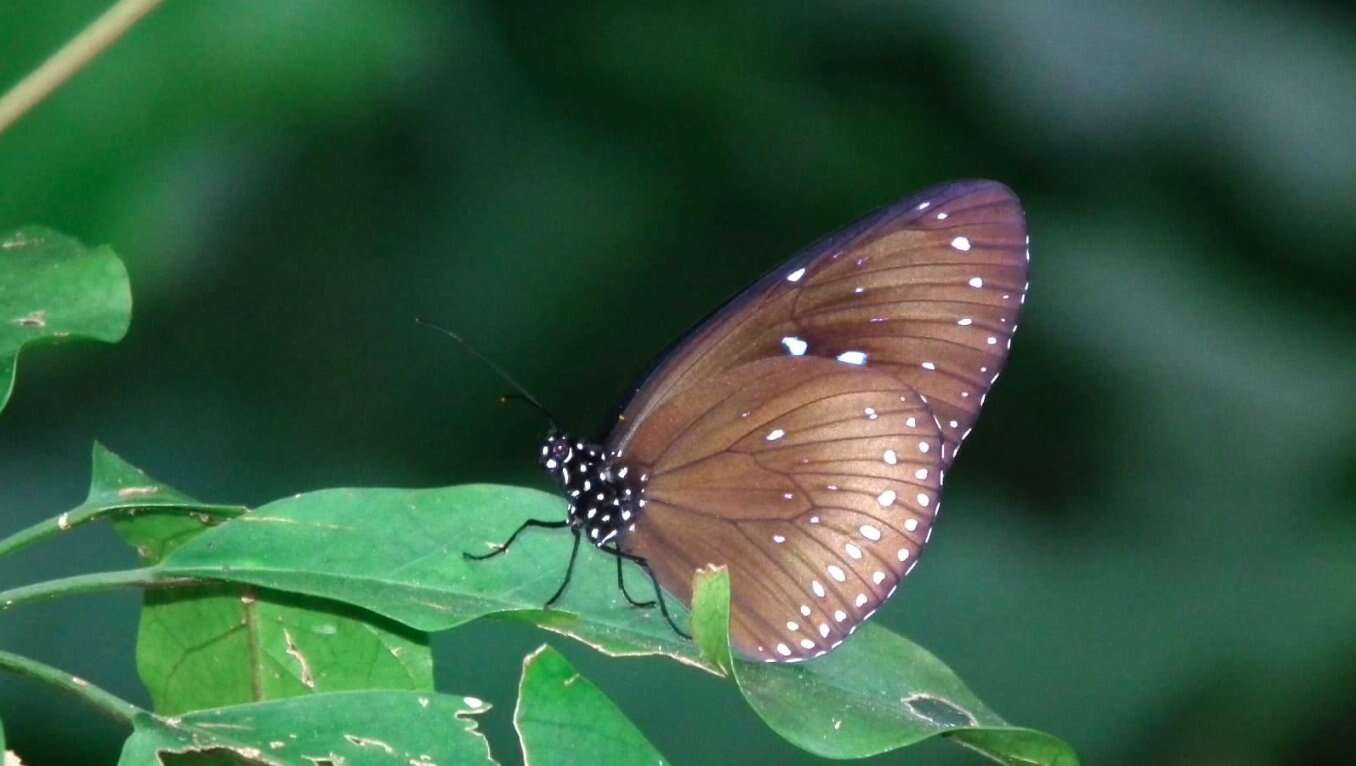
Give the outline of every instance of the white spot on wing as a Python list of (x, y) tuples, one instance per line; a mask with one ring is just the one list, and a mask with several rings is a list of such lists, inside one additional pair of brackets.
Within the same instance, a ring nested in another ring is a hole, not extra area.
[(808, 343), (799, 337), (793, 336), (788, 336), (781, 339), (782, 345), (787, 349), (788, 353), (794, 356), (801, 356), (805, 354), (808, 349)]
[(860, 351), (846, 351), (837, 356), (838, 361), (854, 365), (864, 365), (867, 360), (867, 353)]
[(970, 286), (975, 288), (979, 288), (983, 287), (983, 282), (982, 278), (976, 276), (971, 278), (968, 282)]
[(786, 276), (786, 280), (790, 282), (798, 282), (804, 275), (807, 270), (803, 267), (795, 270)]
[(765, 438), (766, 441), (775, 441), (785, 436), (785, 430), (778, 428), (769, 432)]
[(879, 541), (881, 538), (881, 533), (879, 529), (871, 525), (867, 524), (858, 528), (862, 536), (872, 541)]
[(844, 571), (836, 565), (832, 564), (826, 568), (827, 573), (836, 581), (841, 583), (846, 581), (846, 577)]
[(877, 501), (881, 507), (890, 507), (895, 501), (897, 496), (895, 492), (888, 489), (879, 494)]
[(951, 246), (955, 249), (964, 252), (971, 250), (971, 244), (967, 237), (962, 236), (958, 236), (951, 241)]

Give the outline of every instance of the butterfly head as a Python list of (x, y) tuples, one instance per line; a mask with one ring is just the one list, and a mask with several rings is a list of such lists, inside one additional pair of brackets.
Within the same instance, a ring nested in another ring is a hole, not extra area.
[(544, 439), (540, 449), (539, 462), (563, 489), (569, 490), (587, 479), (596, 484), (602, 478), (601, 474), (608, 470), (603, 449), (598, 445), (584, 442), (568, 434), (553, 429)]
[(577, 451), (574, 440), (570, 435), (554, 430), (544, 438), (540, 449), (539, 462), (548, 473), (558, 480), (564, 479), (577, 461)]

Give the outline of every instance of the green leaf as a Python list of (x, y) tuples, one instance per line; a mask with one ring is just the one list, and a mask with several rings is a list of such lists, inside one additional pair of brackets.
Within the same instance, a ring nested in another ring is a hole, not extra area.
[(370, 691), (319, 694), (308, 697), (203, 710), (172, 718), (142, 713), (135, 718), (133, 733), (125, 744), (119, 762), (120, 766), (184, 763), (267, 764), (281, 766), (393, 765), (430, 766), (437, 764), (494, 764), (487, 742), (470, 716), (489, 710), (480, 700), (431, 693)]
[[(116, 529), (135, 546), (143, 559), (149, 561), (159, 560), (166, 548), (200, 531), (202, 527), (243, 513), (246, 509), (240, 506), (214, 505), (200, 503), (158, 483), (97, 443), (94, 447), (91, 489), (84, 503), (52, 519), (43, 521), (0, 540), (0, 555), (18, 550), (43, 540), (63, 534), (81, 525), (100, 518), (112, 517)], [(130, 516), (142, 517), (134, 524), (129, 523)]]
[[(160, 714), (324, 692), (371, 688), (432, 690), (432, 661), (427, 636), (348, 605), (235, 585), (224, 584), (146, 592), (137, 645), (137, 668)], [(150, 564), (222, 520), (221, 509), (228, 509), (237, 515), (244, 509), (199, 504), (96, 444), (91, 489), (83, 509), (119, 509), (113, 526)], [(88, 514), (72, 512), (79, 519)]]
[(122, 339), (128, 328), (131, 311), (131, 295), (127, 271), (110, 247), (88, 248), (70, 237), (39, 227), (25, 227), (0, 236), (0, 411), (4, 408), (13, 389), (18, 353), (26, 344), (80, 337), (112, 343)]
[(905, 638), (872, 624), (864, 625), (850, 641), (822, 658), (796, 665), (749, 662), (733, 657), (728, 640), (729, 600), (728, 572), (723, 568), (699, 571), (694, 579), (694, 637), (711, 663), (730, 668), (746, 700), (773, 730), (797, 746), (821, 756), (840, 759), (869, 757), (941, 735), (970, 747), (999, 762), (1016, 766), (1076, 766), (1078, 757), (1066, 743), (1046, 733), (1010, 725), (984, 705), (943, 662)]
[(583, 753), (591, 763), (664, 765), (668, 762), (600, 689), (579, 674), (559, 652), (547, 645), (543, 645), (525, 658), (514, 722), (521, 739), (525, 762), (537, 766), (552, 766), (578, 763)]
[(728, 575), (723, 567), (700, 569), (693, 579), (694, 586), (693, 597), (694, 607), (691, 624), (693, 639), (703, 657), (727, 676), (733, 674), (734, 655), (728, 639), (729, 608)]
[(202, 503), (155, 479), (97, 442), (93, 446), (91, 483), (86, 502), (59, 518), (62, 529), (69, 529), (96, 518), (111, 516), (114, 529), (121, 537), (135, 548), (142, 559), (149, 563), (157, 562), (167, 552), (206, 528), (247, 511), (243, 506)]
[(387, 689), (432, 690), (432, 660), (427, 636), (354, 607), (291, 594), (255, 590), (240, 586), (198, 588), (182, 593), (176, 590), (148, 592), (138, 635), (137, 670), (150, 691), (157, 712), (174, 713), (240, 702), (287, 698), (321, 692), (380, 688)]
[[(466, 560), (462, 552), (485, 552), (508, 537), (526, 518), (559, 519), (564, 510), (560, 497), (525, 489), (486, 484), (426, 490), (364, 489), (324, 490), (272, 502), (245, 516), (215, 528), (171, 553), (157, 568), (157, 574), (221, 579), (328, 598), (357, 605), (424, 631), (449, 629), (486, 615), (503, 614), (579, 639), (611, 655), (663, 654), (714, 672), (699, 656), (692, 643), (676, 635), (657, 610), (632, 608), (617, 591), (615, 561), (591, 546), (583, 546), (567, 592), (551, 611), (541, 607), (560, 584), (569, 557), (570, 535), (562, 530), (529, 529), (506, 554), (482, 561)], [(652, 586), (640, 569), (627, 564), (627, 576), (633, 592), (643, 593)], [(680, 622), (687, 613), (671, 596), (668, 604)]]

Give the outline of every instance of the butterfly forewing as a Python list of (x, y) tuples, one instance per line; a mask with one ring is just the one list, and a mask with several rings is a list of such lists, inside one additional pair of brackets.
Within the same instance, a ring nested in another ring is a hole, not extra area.
[(624, 549), (647, 558), (663, 586), (689, 602), (692, 570), (713, 562), (731, 569), (732, 635), (742, 653), (769, 661), (805, 659), (831, 649), (880, 606), (915, 563), (940, 505), (940, 483), (1006, 358), (1026, 289), (1027, 239), (1023, 213), (1015, 196), (1001, 184), (979, 180), (936, 187), (884, 209), (809, 249), (751, 287), (700, 326), (653, 371), (628, 404), (607, 446), (646, 473), (646, 508), (621, 542)]
[(739, 365), (757, 359), (794, 354), (839, 359), (890, 370), (925, 396), (944, 434), (944, 459), (948, 464), (975, 421), (985, 396), (1004, 364), (1026, 289), (1028, 257), (1026, 227), (1020, 203), (1006, 186), (992, 181), (969, 181), (935, 187), (882, 210), (819, 243), (752, 286), (698, 328), (651, 373), (628, 404), (609, 443), (624, 450), (639, 433), (652, 408)]

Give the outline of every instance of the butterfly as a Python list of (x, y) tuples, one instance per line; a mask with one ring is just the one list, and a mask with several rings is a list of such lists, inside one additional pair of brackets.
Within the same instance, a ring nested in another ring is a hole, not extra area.
[(691, 604), (693, 571), (713, 563), (730, 570), (732, 644), (750, 660), (801, 662), (836, 649), (884, 604), (914, 568), (940, 514), (943, 480), (1005, 363), (1028, 286), (1029, 242), (1022, 205), (1010, 189), (995, 181), (975, 180), (941, 184), (889, 205), (811, 246), (736, 296), (677, 343), (633, 392), (605, 440), (588, 442), (553, 428), (540, 447), (540, 462), (568, 499), (565, 520), (530, 520), (482, 559), (501, 554), (528, 527), (569, 528), (575, 538), (565, 579), (548, 606), (565, 591), (582, 539), (617, 558), (619, 587), (634, 606), (652, 606), (626, 593), (621, 562), (630, 560), (650, 575), (663, 616), (684, 637), (665, 605), (663, 590)]

